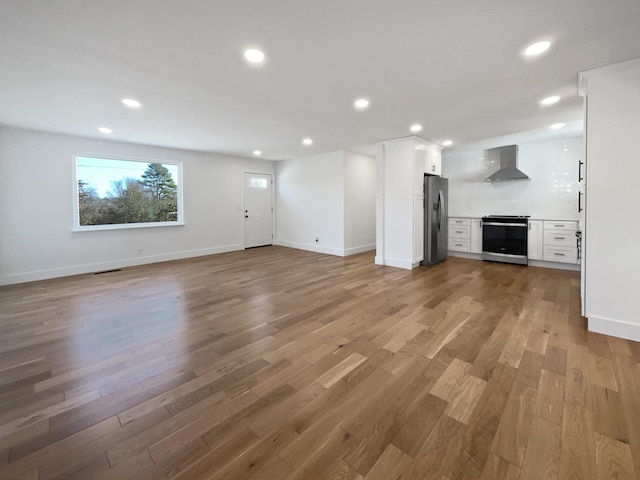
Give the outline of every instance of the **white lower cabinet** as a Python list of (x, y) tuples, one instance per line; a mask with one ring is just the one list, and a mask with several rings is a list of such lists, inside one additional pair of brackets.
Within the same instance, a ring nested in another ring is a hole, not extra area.
[(574, 264), (578, 262), (577, 253), (577, 248), (576, 233), (578, 225), (576, 221), (552, 221), (544, 220), (544, 237), (543, 260), (548, 261)]
[(543, 220), (530, 220), (528, 223), (528, 259), (533, 260), (543, 260)]
[(471, 242), (470, 234), (471, 222), (469, 218), (462, 218), (455, 217), (449, 218), (448, 225), (448, 250), (453, 251), (466, 252), (470, 252)]
[(544, 261), (550, 261), (564, 263), (577, 263), (577, 247), (565, 247), (550, 245), (545, 245), (544, 250)]
[(483, 239), (482, 232), (482, 219), (475, 219), (471, 218), (470, 237), (470, 249), (471, 253), (482, 254), (482, 240)]
[(448, 224), (448, 250), (452, 251), (467, 252), (482, 254), (482, 219), (470, 218), (450, 217)]
[[(578, 262), (577, 253), (577, 247), (575, 233), (578, 227), (577, 221), (528, 220), (528, 246), (527, 255), (529, 260), (533, 260), (574, 264)], [(482, 219), (476, 218), (450, 217), (448, 223), (448, 250), (454, 252), (460, 252), (482, 254)]]

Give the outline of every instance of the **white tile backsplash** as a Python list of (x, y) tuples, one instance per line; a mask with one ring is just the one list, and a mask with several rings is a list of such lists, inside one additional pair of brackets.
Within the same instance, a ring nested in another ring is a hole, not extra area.
[(529, 215), (533, 218), (566, 219), (578, 219), (577, 205), (578, 199), (578, 162), (582, 159), (583, 149), (583, 137), (570, 138), (529, 144), (519, 144), (518, 168), (530, 177), (530, 181), (496, 182), (486, 182), (485, 178), (497, 170), (499, 162), (485, 158), (485, 150), (443, 150), (443, 176), (449, 179), (449, 216), (478, 217), (492, 214), (501, 215)]

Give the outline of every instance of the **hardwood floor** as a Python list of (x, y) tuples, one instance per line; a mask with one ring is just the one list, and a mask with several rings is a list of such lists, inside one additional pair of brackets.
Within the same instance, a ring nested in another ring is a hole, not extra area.
[(587, 332), (579, 307), (579, 275), (571, 272), (452, 258), (437, 266), (408, 271), (374, 265), (372, 253), (341, 258), (277, 247), (265, 248), (0, 288), (0, 479), (100, 479), (261, 479), (424, 480), (637, 479), (640, 469), (640, 344)]

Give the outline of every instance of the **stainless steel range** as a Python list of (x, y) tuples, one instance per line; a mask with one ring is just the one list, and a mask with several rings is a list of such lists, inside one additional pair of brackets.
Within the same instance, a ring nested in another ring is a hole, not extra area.
[(483, 251), (482, 256), (483, 260), (528, 265), (527, 249), (528, 241), (528, 216), (512, 216), (490, 215), (482, 218), (483, 238), (482, 246)]

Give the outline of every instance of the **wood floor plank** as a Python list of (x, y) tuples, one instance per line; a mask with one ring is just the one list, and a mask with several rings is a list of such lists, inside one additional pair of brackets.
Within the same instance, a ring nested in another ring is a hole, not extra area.
[(640, 415), (640, 347), (632, 342), (587, 332), (585, 319), (579, 315), (579, 273), (458, 258), (411, 271), (375, 265), (371, 251), (343, 258), (274, 246), (129, 268), (97, 276), (92, 274), (0, 287), (0, 476), (1, 480), (40, 479), (126, 480), (269, 479), (305, 480), (336, 479), (494, 480), (640, 478)]
[(613, 439), (604, 435), (596, 433), (595, 436), (596, 461), (597, 470), (599, 479), (630, 479), (637, 478), (634, 468), (631, 450), (628, 444)]
[(542, 369), (534, 408), (535, 415), (555, 423), (561, 425), (562, 421), (562, 416), (564, 405), (565, 377)]
[(365, 477), (365, 480), (386, 480), (403, 478), (403, 474), (410, 466), (413, 459), (392, 445), (390, 445), (384, 452)]
[(556, 424), (540, 417), (534, 416), (532, 422), (528, 441), (521, 473), (520, 480), (536, 480), (542, 478), (549, 480), (559, 480), (560, 451), (560, 443), (562, 428)]
[(348, 357), (337, 365), (318, 378), (317, 382), (326, 388), (330, 388), (334, 384), (356, 368), (368, 358), (357, 353), (353, 353)]
[(492, 450), (504, 459), (518, 466), (522, 466), (524, 458), (534, 406), (535, 398), (538, 391), (528, 386), (514, 381), (514, 386), (502, 416), (501, 421), (493, 441)]
[(495, 454), (491, 454), (486, 464), (481, 477), (480, 480), (520, 480), (521, 471), (520, 467), (514, 465)]
[(566, 401), (563, 416), (561, 448), (560, 478), (576, 478), (588, 480), (597, 479), (593, 426), (590, 411), (582, 406)]

